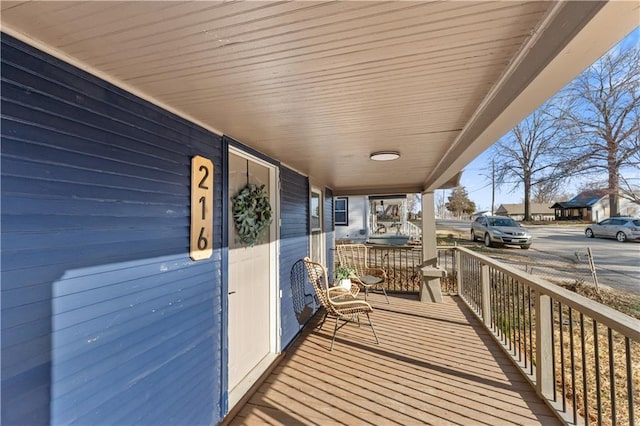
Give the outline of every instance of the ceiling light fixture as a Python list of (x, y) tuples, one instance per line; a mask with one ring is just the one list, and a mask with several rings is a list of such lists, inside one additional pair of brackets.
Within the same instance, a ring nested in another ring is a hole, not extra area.
[(370, 154), (370, 159), (376, 161), (390, 161), (398, 159), (400, 157), (400, 153), (396, 151), (378, 151), (380, 152), (375, 152)]

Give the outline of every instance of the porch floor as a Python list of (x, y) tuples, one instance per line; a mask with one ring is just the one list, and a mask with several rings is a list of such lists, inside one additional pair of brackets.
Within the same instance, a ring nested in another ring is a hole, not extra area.
[(390, 297), (391, 304), (385, 304), (383, 298), (376, 294), (368, 296), (374, 307), (372, 319), (381, 344), (376, 345), (365, 318), (361, 327), (350, 323), (339, 330), (333, 351), (329, 351), (333, 322), (329, 319), (321, 330), (315, 327), (322, 319), (322, 315), (316, 315), (287, 353), (285, 357), (232, 421), (231, 425), (278, 424), (345, 424), (349, 425), (364, 424), (380, 425), (397, 424), (484, 424), (488, 425), (531, 424), (555, 425), (560, 423), (477, 321), (464, 307), (459, 298), (445, 297), (444, 304), (424, 304), (407, 297)]

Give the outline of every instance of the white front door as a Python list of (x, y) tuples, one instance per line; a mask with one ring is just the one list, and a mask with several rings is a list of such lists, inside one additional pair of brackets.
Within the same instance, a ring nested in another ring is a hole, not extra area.
[[(276, 352), (277, 301), (276, 296), (276, 255), (275, 246), (277, 227), (276, 168), (231, 150), (229, 154), (229, 221), (228, 320), (228, 361), (229, 407), (233, 406), (243, 395), (269, 364), (272, 354)], [(270, 194), (273, 217), (272, 225), (253, 247), (239, 241), (231, 209), (233, 197), (248, 184), (265, 185)]]

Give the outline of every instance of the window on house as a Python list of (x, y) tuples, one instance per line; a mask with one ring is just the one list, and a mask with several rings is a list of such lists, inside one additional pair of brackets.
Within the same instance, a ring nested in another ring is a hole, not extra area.
[(311, 194), (310, 217), (311, 231), (322, 231), (321, 220), (321, 213), (320, 209), (321, 203), (321, 194), (313, 190)]
[(334, 200), (334, 220), (336, 226), (348, 226), (348, 198), (343, 197), (339, 197)]

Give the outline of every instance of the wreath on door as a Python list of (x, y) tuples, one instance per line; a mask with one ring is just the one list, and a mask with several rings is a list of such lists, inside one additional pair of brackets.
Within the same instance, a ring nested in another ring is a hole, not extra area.
[(272, 221), (272, 209), (269, 200), (269, 195), (264, 185), (247, 184), (232, 200), (232, 214), (236, 229), (238, 233), (240, 242), (252, 246), (256, 243), (266, 228), (268, 228)]

